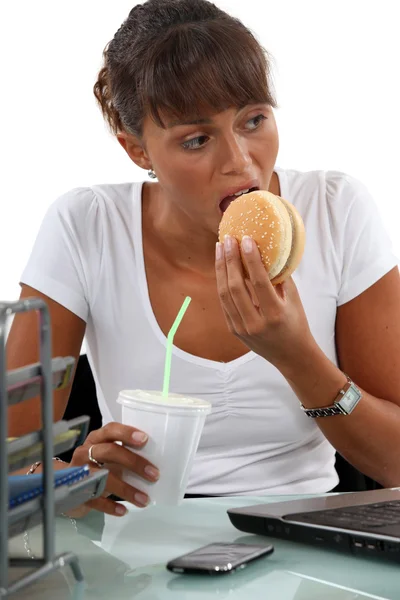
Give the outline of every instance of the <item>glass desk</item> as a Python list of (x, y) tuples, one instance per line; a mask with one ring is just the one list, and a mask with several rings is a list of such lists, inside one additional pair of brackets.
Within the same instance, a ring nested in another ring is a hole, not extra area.
[[(53, 574), (13, 596), (31, 600), (63, 599), (162, 600), (200, 600), (229, 598), (251, 600), (362, 600), (368, 598), (400, 599), (400, 565), (370, 558), (356, 558), (349, 554), (276, 539), (244, 534), (232, 527), (226, 512), (228, 508), (281, 500), (276, 497), (242, 497), (207, 499), (186, 499), (180, 507), (153, 507), (143, 510), (128, 505), (130, 514), (118, 519), (93, 512), (78, 522), (76, 529), (66, 517), (57, 519), (56, 545), (57, 551), (71, 550), (78, 555), (85, 577), (85, 584), (75, 584), (69, 568)], [(216, 576), (177, 575), (167, 571), (165, 565), (168, 560), (209, 543), (218, 541), (272, 543), (276, 549), (273, 554), (235, 574)], [(37, 527), (27, 535), (13, 539), (10, 544), (10, 555), (15, 556), (40, 555), (40, 531)], [(17, 574), (12, 570), (12, 579)]]

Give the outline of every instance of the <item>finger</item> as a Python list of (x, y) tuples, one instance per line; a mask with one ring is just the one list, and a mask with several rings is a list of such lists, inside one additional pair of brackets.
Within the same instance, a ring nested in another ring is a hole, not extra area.
[(231, 296), (228, 284), (227, 269), (225, 259), (224, 245), (218, 242), (216, 248), (216, 261), (215, 265), (218, 293), (223, 311), (230, 331), (234, 333), (242, 328), (242, 321)]
[(100, 498), (87, 502), (86, 505), (90, 508), (110, 515), (122, 517), (128, 512), (125, 506), (121, 504), (105, 498), (101, 497)]
[(148, 435), (140, 430), (130, 426), (115, 422), (111, 422), (97, 430), (91, 431), (85, 441), (90, 445), (93, 445), (106, 442), (111, 442), (120, 441), (125, 445), (139, 448), (144, 446), (148, 439)]
[(115, 476), (112, 472), (109, 472), (106, 485), (106, 491), (139, 507), (145, 507), (149, 503), (150, 499), (146, 493), (128, 483), (119, 477)]
[[(109, 471), (106, 486), (103, 495), (102, 495), (105, 500), (107, 496), (112, 494), (130, 502), (140, 507), (148, 506), (149, 499), (148, 495), (126, 482), (122, 480), (123, 471), (123, 467), (117, 468), (117, 474), (114, 473), (116, 467), (112, 466)], [(72, 466), (86, 464), (88, 459), (87, 447), (81, 446), (75, 450), (70, 465)], [(89, 464), (91, 471), (99, 470), (91, 463)], [(151, 479), (153, 483), (156, 479)]]
[[(159, 470), (153, 464), (143, 457), (118, 444), (117, 443), (103, 443), (95, 444), (92, 449), (92, 458), (101, 463), (114, 464), (125, 468), (150, 481), (157, 481), (159, 478)], [(88, 448), (86, 444), (78, 448), (76, 452), (81, 452), (89, 461), (88, 454)]]
[(234, 324), (233, 323), (231, 318), (224, 308), (222, 306), (222, 311), (229, 330), (231, 333), (236, 334), (236, 329)]
[(254, 305), (258, 310), (259, 308), (259, 301), (257, 297), (254, 289), (252, 285), (250, 280), (247, 277), (245, 281), (245, 282), (251, 298)]
[(228, 285), (232, 299), (245, 327), (259, 321), (259, 313), (254, 304), (246, 284), (240, 251), (238, 243), (234, 238), (227, 236), (225, 239), (225, 257)]
[(276, 292), (279, 294), (282, 299), (300, 300), (300, 296), (296, 285), (294, 281), (292, 275), (283, 282), (277, 286)]
[(93, 509), (115, 516), (123, 516), (126, 514), (127, 510), (123, 505), (113, 501), (112, 499), (107, 501), (107, 497), (102, 496), (100, 498), (92, 500), (87, 501), (86, 503), (65, 512), (65, 515), (71, 518), (79, 519), (85, 516)]
[(248, 236), (244, 236), (242, 240), (241, 247), (243, 259), (249, 276), (250, 281), (259, 302), (260, 309), (270, 306), (277, 302), (278, 296), (271, 282), (267, 272), (262, 262), (260, 253), (256, 244), (252, 238)]

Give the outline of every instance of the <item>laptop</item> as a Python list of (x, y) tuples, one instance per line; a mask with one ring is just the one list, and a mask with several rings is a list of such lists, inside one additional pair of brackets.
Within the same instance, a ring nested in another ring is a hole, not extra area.
[(390, 488), (361, 492), (338, 494), (293, 500), (229, 509), (228, 514), (233, 525), (240, 531), (279, 538), (347, 551), (360, 556), (379, 556), (400, 562), (400, 488)]

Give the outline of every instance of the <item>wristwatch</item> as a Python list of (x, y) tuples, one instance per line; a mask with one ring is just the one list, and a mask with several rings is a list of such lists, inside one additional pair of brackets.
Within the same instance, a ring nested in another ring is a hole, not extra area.
[(350, 378), (346, 374), (347, 382), (343, 388), (339, 392), (332, 405), (319, 408), (306, 408), (302, 403), (301, 406), (302, 409), (308, 417), (313, 418), (340, 415), (349, 415), (354, 409), (362, 397), (362, 393)]

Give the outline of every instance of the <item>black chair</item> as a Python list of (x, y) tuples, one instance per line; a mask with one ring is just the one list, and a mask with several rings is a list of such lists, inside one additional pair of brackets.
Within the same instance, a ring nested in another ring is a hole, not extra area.
[[(68, 403), (63, 418), (67, 420), (72, 419), (79, 416), (86, 415), (90, 417), (89, 428), (89, 432), (93, 430), (98, 429), (102, 426), (102, 417), (98, 405), (95, 383), (91, 369), (86, 355), (81, 355), (78, 360), (77, 366), (71, 391)], [(60, 455), (61, 459), (69, 462), (72, 455), (73, 449)]]
[[(90, 416), (89, 432), (102, 427), (102, 417), (98, 406), (95, 383), (91, 369), (86, 355), (81, 355), (79, 358), (70, 396), (64, 416), (65, 420), (84, 415)], [(336, 453), (336, 468), (339, 478), (339, 483), (334, 491), (339, 492), (362, 491), (381, 488), (382, 486), (363, 474), (348, 462), (338, 453)], [(69, 461), (72, 454), (72, 450), (59, 456), (64, 460)]]
[(339, 492), (364, 491), (382, 488), (382, 486), (372, 479), (359, 471), (337, 452), (336, 455), (336, 460), (335, 467), (339, 477), (339, 482), (334, 491)]

